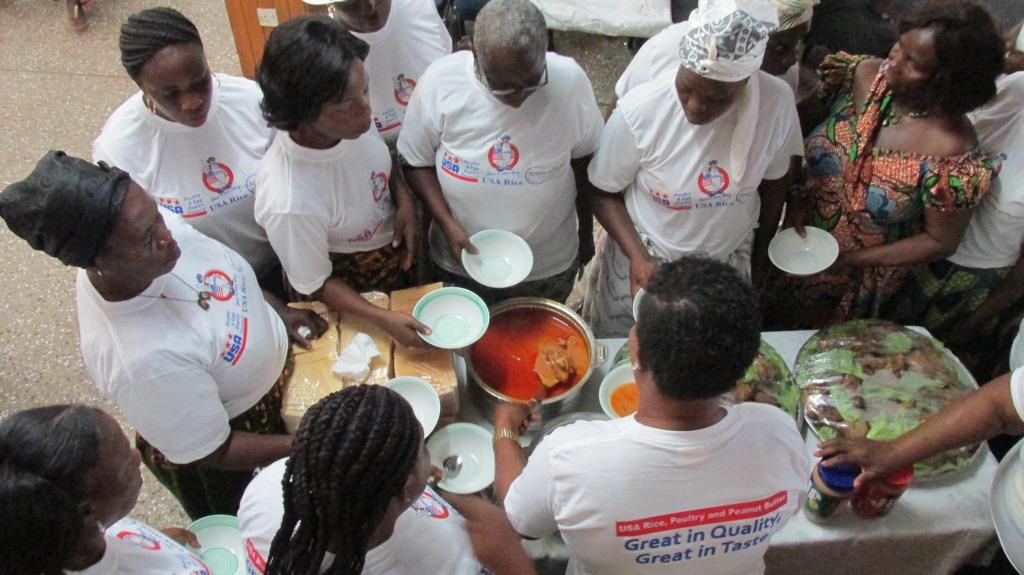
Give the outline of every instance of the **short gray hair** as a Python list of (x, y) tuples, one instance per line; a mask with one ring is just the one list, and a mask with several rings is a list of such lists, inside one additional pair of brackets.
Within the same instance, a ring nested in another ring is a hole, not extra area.
[(475, 23), (474, 36), (474, 46), (478, 52), (490, 52), (494, 50), (502, 50), (527, 55), (533, 55), (540, 58), (547, 49), (547, 26), (543, 15), (539, 9), (528, 0), (491, 0), (479, 12)]

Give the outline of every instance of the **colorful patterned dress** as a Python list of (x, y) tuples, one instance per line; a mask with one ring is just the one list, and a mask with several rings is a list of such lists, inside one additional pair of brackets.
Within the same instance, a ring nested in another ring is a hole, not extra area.
[[(869, 57), (840, 53), (827, 58), (822, 65), (823, 96), (831, 101), (830, 117), (805, 139), (806, 185), (815, 200), (809, 224), (830, 232), (837, 239), (841, 254), (892, 243), (923, 231), (925, 207), (947, 212), (972, 208), (989, 188), (995, 164), (978, 150), (955, 156), (937, 157), (873, 147), (891, 102), (891, 93), (883, 73), (876, 76), (859, 114), (853, 96), (853, 81), (855, 66)], [(905, 282), (908, 267), (870, 267), (858, 268), (834, 266), (821, 273), (803, 278), (776, 273), (765, 294), (765, 325), (772, 329), (813, 329), (855, 318), (878, 317), (882, 305)]]

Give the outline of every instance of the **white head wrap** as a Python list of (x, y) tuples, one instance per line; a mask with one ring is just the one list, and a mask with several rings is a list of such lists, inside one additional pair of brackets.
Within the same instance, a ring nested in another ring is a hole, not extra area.
[(700, 0), (698, 7), (689, 17), (689, 28), (680, 43), (680, 55), (683, 66), (705, 78), (726, 82), (737, 82), (750, 77), (761, 65), (769, 35), (778, 28), (778, 11), (769, 0)]
[(810, 21), (812, 16), (813, 6), (819, 3), (819, 0), (771, 0), (777, 10), (779, 23), (777, 31), (782, 31), (794, 28)]

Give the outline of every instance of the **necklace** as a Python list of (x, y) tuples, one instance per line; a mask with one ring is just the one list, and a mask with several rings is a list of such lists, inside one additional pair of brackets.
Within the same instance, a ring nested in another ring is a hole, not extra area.
[(197, 289), (172, 272), (171, 275), (182, 284), (197, 294), (197, 299), (192, 299), (172, 297), (163, 294), (156, 296), (140, 294), (141, 297), (146, 297), (156, 299), (164, 299), (174, 301), (178, 301), (190, 303), (195, 303), (205, 311), (210, 309), (210, 300), (212, 296), (211, 291), (201, 290)]
[(904, 113), (896, 110), (892, 103), (892, 95), (888, 94), (884, 96), (880, 105), (880, 109), (882, 120), (882, 126), (896, 126), (904, 117), (915, 118), (913, 119), (929, 117), (929, 111), (912, 111)]

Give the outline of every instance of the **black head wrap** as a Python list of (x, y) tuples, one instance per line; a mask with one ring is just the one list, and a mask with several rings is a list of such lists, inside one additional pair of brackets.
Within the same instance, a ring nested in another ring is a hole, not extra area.
[(0, 195), (0, 215), (14, 233), (29, 243), (32, 248), (43, 251), (66, 265), (83, 268), (92, 266), (97, 252), (102, 245), (119, 211), (130, 182), (128, 174), (122, 170), (101, 166), (51, 150), (38, 163), (26, 180), (9, 184)]

